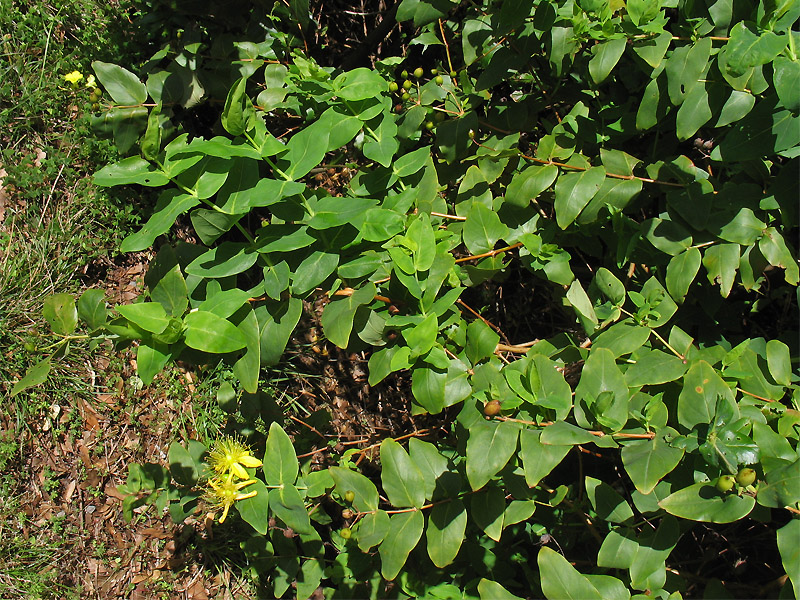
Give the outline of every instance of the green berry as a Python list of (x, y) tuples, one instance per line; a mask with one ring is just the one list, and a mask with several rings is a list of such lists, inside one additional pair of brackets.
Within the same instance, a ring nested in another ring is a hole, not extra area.
[(434, 68), (433, 67), (430, 71), (431, 75), (434, 76), (438, 75), (438, 69)]
[(434, 128), (434, 124), (432, 121), (428, 120), (427, 119), (424, 123), (424, 125), (425, 129), (429, 131), (433, 129)]
[(715, 484), (716, 489), (720, 492), (725, 493), (731, 491), (735, 484), (735, 480), (733, 476), (729, 475), (723, 475), (718, 478)]
[(403, 81), (402, 85), (403, 89), (408, 90), (410, 90), (411, 89), (413, 85), (411, 81), (407, 79)]
[(35, 352), (37, 348), (35, 344), (31, 342), (25, 342), (24, 345), (24, 349), (28, 352)]
[(476, 134), (475, 134), (474, 130), (470, 130), (469, 129), (468, 136), (470, 139), (474, 139)]
[(423, 68), (419, 67), (418, 68), (414, 70), (414, 77), (418, 79), (422, 78), (424, 74), (424, 72)]
[(455, 78), (456, 76), (456, 72), (451, 70), (449, 74), (451, 78)]
[(349, 527), (345, 527), (340, 530), (339, 533), (340, 536), (345, 539), (350, 539), (352, 535), (352, 531)]
[(443, 77), (440, 75), (439, 75), (435, 77), (435, 81), (437, 85), (442, 85), (444, 81)]
[(434, 117), (437, 122), (441, 122), (445, 120), (446, 116), (444, 112), (438, 111), (437, 111), (434, 116)]
[(751, 485), (755, 482), (757, 476), (755, 470), (751, 468), (744, 468), (739, 471), (735, 478), (737, 483), (741, 486), (745, 487)]
[(407, 79), (408, 77), (408, 72), (407, 70), (403, 70), (400, 75), (402, 79)]
[(404, 92), (401, 97), (403, 101), (405, 101), (409, 100), (411, 96), (410, 95), (408, 92)]
[(344, 497), (345, 501), (349, 503), (353, 502), (355, 498), (355, 494), (353, 490), (349, 490), (345, 492)]
[(349, 509), (343, 509), (341, 515), (343, 519), (347, 520), (351, 519), (354, 515), (353, 511)]
[(397, 91), (398, 91), (399, 87), (397, 83), (395, 82), (390, 82), (389, 85), (389, 91), (393, 93)]

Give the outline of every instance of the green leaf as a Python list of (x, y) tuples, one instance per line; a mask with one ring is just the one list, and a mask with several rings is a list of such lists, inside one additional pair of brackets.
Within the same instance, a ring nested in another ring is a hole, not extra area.
[(291, 179), (296, 180), (305, 175), (320, 163), (327, 152), (338, 148), (350, 142), (362, 127), (362, 123), (357, 117), (344, 115), (336, 111), (334, 106), (323, 113), (317, 121), (294, 135), (286, 145), (286, 151), (281, 157), (278, 164), (279, 168)]
[(766, 473), (766, 482), (759, 485), (757, 497), (759, 505), (775, 508), (782, 508), (786, 506), (792, 506), (800, 500), (800, 458), (790, 464), (773, 469)]
[(626, 471), (637, 490), (643, 494), (650, 494), (661, 479), (673, 470), (680, 462), (684, 454), (684, 449), (671, 447), (668, 441), (677, 435), (677, 431), (669, 427), (658, 431), (652, 440), (638, 440), (628, 443), (622, 448), (621, 455), (622, 461)]
[(470, 362), (474, 365), (487, 358), (493, 355), (500, 339), (499, 335), (481, 320), (477, 319), (467, 326), (467, 344), (465, 349)]
[(691, 46), (684, 46), (676, 48), (666, 63), (665, 68), (667, 76), (669, 97), (674, 106), (680, 105), (684, 100), (686, 96), (698, 83), (707, 66), (712, 46), (712, 41), (710, 37), (702, 37)]
[(422, 507), (425, 500), (425, 490), (423, 477), (420, 471), (400, 444), (388, 437), (380, 444), (380, 455), (382, 468), (381, 477), (383, 488), (391, 504), (396, 507)]
[(791, 360), (789, 347), (784, 343), (777, 340), (769, 340), (766, 344), (766, 351), (768, 364), (770, 373), (775, 381), (779, 384), (785, 386), (791, 385)]
[(479, 582), (477, 588), (480, 598), (480, 600), (521, 600), (523, 599), (510, 593), (500, 584), (494, 581), (483, 578)]
[(179, 485), (186, 486), (191, 486), (196, 484), (200, 474), (194, 456), (182, 445), (176, 441), (169, 446), (168, 455), (169, 470), (173, 478)]
[[(615, 432), (623, 428), (628, 419), (629, 392), (622, 373), (616, 364), (614, 354), (606, 348), (598, 348), (591, 351), (582, 371), (580, 382), (575, 390), (575, 415), (577, 424), (584, 427), (592, 426), (594, 422)], [(585, 414), (584, 407), (592, 414)]]
[[(660, 66), (672, 40), (672, 36), (668, 31), (664, 31), (654, 38), (648, 38), (639, 40), (635, 40), (632, 46), (634, 52), (652, 68), (656, 69)], [(646, 5), (653, 7), (657, 10), (659, 5), (655, 2), (649, 2), (646, 0), (634, 0), (627, 4), (627, 9), (633, 20), (638, 26), (637, 17), (637, 8)]]
[(783, 527), (776, 532), (777, 540), (777, 544), (781, 557), (781, 561), (795, 591), (800, 590), (800, 546), (797, 542), (800, 537), (800, 520), (792, 519)]
[(743, 73), (749, 68), (766, 64), (774, 60), (786, 46), (788, 39), (788, 35), (777, 35), (769, 30), (758, 35), (754, 34), (744, 22), (739, 22), (730, 30), (730, 37), (726, 45), (727, 68), (735, 74)]
[(132, 73), (124, 68), (114, 64), (94, 60), (91, 65), (99, 81), (117, 104), (124, 105), (137, 105), (146, 102), (148, 95), (145, 85)]
[(655, 385), (677, 380), (686, 373), (687, 367), (684, 361), (677, 357), (658, 350), (652, 350), (637, 357), (636, 362), (625, 371), (625, 383), (630, 387), (638, 387), (646, 385)]
[(233, 136), (238, 136), (244, 133), (246, 126), (246, 113), (245, 106), (250, 105), (250, 101), (246, 94), (247, 77), (243, 77), (233, 84), (228, 93), (221, 117), (221, 123), (224, 129)]
[(142, 302), (142, 303), (126, 305), (119, 305), (114, 308), (126, 319), (144, 330), (157, 334), (163, 333), (169, 324), (169, 319), (162, 305), (157, 302)]
[(718, 397), (722, 397), (733, 403), (733, 394), (727, 385), (707, 361), (700, 360), (692, 364), (684, 378), (683, 387), (678, 400), (678, 421), (684, 428), (691, 429), (700, 424), (711, 423), (715, 414)]
[(310, 522), (309, 514), (297, 489), (292, 485), (285, 485), (281, 487), (273, 489), (269, 492), (268, 502), (270, 507), (276, 516), (297, 533), (302, 534), (314, 534), (316, 531)]
[(376, 200), (361, 198), (346, 198), (330, 196), (326, 196), (315, 202), (312, 200), (308, 202), (308, 207), (311, 217), (307, 222), (311, 229), (321, 230), (355, 222), (363, 218), (365, 212), (376, 205)]
[(392, 158), (399, 148), (399, 139), (397, 135), (398, 128), (396, 122), (394, 114), (388, 110), (384, 110), (379, 117), (370, 121), (366, 126), (370, 136), (365, 138), (362, 148), (362, 152), (366, 158), (373, 160), (385, 167), (390, 167), (392, 163)]
[(390, 519), (387, 513), (382, 510), (376, 510), (376, 512), (369, 513), (358, 523), (357, 536), (358, 545), (362, 552), (366, 552), (384, 540), (388, 533), (390, 528)]
[(739, 244), (717, 244), (706, 249), (704, 253), (702, 262), (707, 271), (709, 283), (718, 283), (720, 287), (720, 294), (724, 297), (728, 297), (732, 288), (740, 261)]
[(28, 370), (23, 378), (18, 381), (11, 389), (10, 396), (13, 397), (25, 390), (29, 388), (43, 383), (47, 380), (51, 366), (50, 359), (48, 358), (39, 362)]
[(557, 466), (571, 449), (573, 445), (563, 445), (543, 444), (540, 439), (542, 431), (523, 428), (520, 432), (521, 455), (527, 486), (533, 488)]
[(417, 465), (424, 479), (425, 495), (426, 499), (432, 499), (437, 485), (437, 481), (448, 469), (448, 461), (437, 449), (433, 444), (423, 441), (413, 436), (409, 441), (409, 455), (413, 463)]
[(722, 127), (729, 125), (738, 121), (747, 115), (752, 109), (755, 104), (755, 96), (746, 91), (732, 90), (730, 95), (723, 106), (715, 126)]
[(339, 255), (320, 251), (314, 251), (305, 259), (301, 263), (295, 271), (292, 283), (292, 293), (296, 296), (302, 296), (306, 294), (322, 283), (334, 272), (339, 261)]
[(211, 353), (227, 353), (246, 347), (247, 343), (244, 335), (229, 321), (207, 311), (195, 311), (186, 315), (184, 322), (186, 328), (185, 337), (185, 342), (188, 347)]
[(173, 317), (181, 317), (188, 307), (188, 295), (186, 283), (181, 271), (181, 267), (177, 264), (164, 274), (155, 286), (151, 290), (151, 298), (165, 309), (166, 314)]
[(103, 290), (97, 289), (87, 289), (81, 295), (78, 301), (77, 308), (79, 317), (93, 330), (105, 325), (107, 318), (107, 311), (105, 301), (105, 294)]
[(425, 146), (403, 155), (398, 158), (392, 163), (391, 167), (395, 175), (399, 177), (405, 177), (417, 173), (425, 164), (430, 155), (430, 147)]
[(167, 184), (171, 181), (160, 170), (156, 170), (149, 162), (135, 155), (104, 167), (94, 175), (93, 180), (96, 185), (108, 187), (119, 185), (138, 184), (151, 187), (159, 187)]
[[(778, 56), (773, 63), (773, 84), (780, 100), (782, 106), (791, 111), (797, 113), (800, 109), (800, 96), (797, 92), (800, 87), (800, 63), (796, 60), (791, 60), (783, 56)], [(800, 588), (795, 582), (795, 590)]]
[(269, 301), (256, 307), (255, 311), (261, 330), (261, 360), (263, 365), (273, 365), (279, 362), (287, 343), (302, 314), (303, 308), (303, 301), (297, 298), (290, 298), (277, 302)]
[(453, 562), (463, 542), (467, 521), (467, 515), (466, 508), (459, 498), (454, 499), (435, 505), (431, 511), (428, 520), (428, 526), (426, 531), (427, 551), (432, 562), (439, 568), (443, 568)]
[(412, 377), (412, 392), (415, 400), (421, 406), (430, 414), (438, 414), (446, 407), (446, 399), (445, 394), (447, 378), (447, 373), (433, 368), (418, 367), (413, 370)]
[(485, 534), (495, 541), (500, 541), (504, 523), (504, 517), (506, 506), (504, 493), (499, 487), (493, 484), (490, 484), (479, 492), (472, 495), (470, 505), (470, 515), (477, 526), (485, 532)]
[(385, 579), (390, 581), (396, 578), (405, 563), (411, 551), (417, 544), (422, 535), (424, 527), (424, 518), (421, 511), (417, 510), (409, 512), (396, 514), (391, 516), (389, 526), (389, 531), (378, 549), (381, 559), (381, 574)]
[(598, 191), (605, 178), (605, 169), (599, 166), (575, 173), (573, 172), (563, 174), (556, 183), (555, 190), (555, 207), (557, 224), (562, 229), (566, 229), (578, 216), (583, 209)]
[(168, 189), (161, 193), (153, 213), (144, 226), (137, 232), (128, 236), (122, 243), (119, 249), (123, 252), (134, 252), (144, 250), (150, 247), (158, 236), (167, 232), (179, 216), (197, 205), (200, 201), (196, 196), (184, 193), (176, 189)]
[(605, 80), (616, 65), (621, 57), (624, 51), (628, 41), (626, 37), (618, 37), (594, 45), (591, 49), (592, 58), (590, 60), (588, 66), (589, 73), (595, 84), (600, 84)]
[(340, 299), (336, 299), (326, 305), (323, 311), (321, 322), (326, 337), (333, 343), (341, 348), (346, 348), (348, 345), (356, 312), (359, 307), (372, 302), (376, 292), (375, 284), (369, 283), (354, 291), (351, 295)]
[(796, 259), (788, 248), (783, 237), (777, 229), (773, 227), (769, 227), (764, 230), (764, 234), (759, 240), (759, 249), (763, 255), (771, 265), (785, 269), (784, 276), (786, 281), (789, 285), (796, 286), (800, 277), (800, 270)]
[(69, 335), (73, 333), (77, 326), (78, 318), (78, 312), (74, 298), (71, 294), (63, 293), (59, 293), (47, 297), (44, 302), (43, 309), (43, 316), (51, 327), (54, 333), (62, 335)]
[(277, 422), (273, 422), (270, 427), (266, 443), (265, 453), (262, 467), (267, 485), (274, 486), (290, 486), (294, 484), (299, 471), (299, 465), (291, 439)]
[(701, 263), (701, 255), (700, 250), (695, 247), (691, 247), (681, 253), (671, 258), (666, 270), (666, 283), (667, 289), (674, 300), (679, 304), (683, 302), (691, 284), (695, 279)]
[(576, 279), (572, 283), (566, 293), (566, 297), (570, 304), (578, 315), (585, 329), (590, 330), (599, 323), (592, 303), (582, 286), (580, 282)]
[(686, 140), (696, 133), (701, 127), (711, 119), (712, 115), (712, 111), (709, 105), (709, 97), (704, 83), (693, 86), (686, 96), (677, 113), (676, 120), (676, 135), (679, 140)]
[(329, 467), (328, 470), (332, 477), (335, 483), (337, 493), (343, 498), (348, 491), (352, 491), (355, 495), (352, 504), (355, 509), (360, 512), (367, 512), (376, 511), (378, 507), (379, 498), (376, 486), (366, 477), (359, 473), (343, 467)]
[(592, 345), (593, 348), (605, 348), (611, 351), (614, 358), (634, 352), (640, 348), (648, 341), (651, 332), (650, 328), (637, 325), (630, 319), (627, 319), (612, 326), (598, 336), (594, 341)]
[(748, 515), (755, 505), (755, 499), (751, 496), (740, 496), (733, 494), (721, 495), (710, 482), (699, 482), (677, 491), (659, 502), (659, 506), (669, 513), (682, 518), (703, 522), (728, 523), (741, 519)]
[(544, 545), (540, 550), (537, 559), (541, 580), (542, 591), (548, 600), (605, 600), (603, 596), (587, 578), (579, 572), (561, 555)]
[(436, 248), (435, 235), (431, 224), (429, 215), (426, 213), (420, 213), (417, 218), (412, 222), (407, 231), (405, 236), (410, 244), (413, 255), (413, 265), (415, 270), (420, 272), (429, 270), (433, 264), (436, 256)]
[(478, 254), (492, 250), (499, 239), (507, 235), (509, 230), (501, 221), (498, 214), (479, 202), (473, 202), (467, 215), (463, 230), (463, 238), (468, 250), (473, 254)]
[(558, 176), (559, 168), (555, 165), (536, 165), (526, 167), (525, 169), (514, 175), (506, 190), (505, 201), (511, 205), (518, 206), (523, 208), (528, 206), (533, 199), (551, 186)]
[(472, 490), (479, 490), (506, 465), (516, 450), (520, 426), (510, 421), (490, 422), (480, 421), (470, 428), (466, 449), (466, 475)]
[(356, 68), (342, 74), (335, 79), (333, 83), (335, 94), (345, 101), (356, 101), (374, 97), (381, 93), (388, 92), (388, 84), (376, 71), (365, 68)]
[(629, 505), (621, 495), (614, 490), (611, 486), (600, 480), (587, 476), (585, 478), (585, 484), (587, 495), (595, 511), (601, 519), (614, 523), (621, 523), (633, 517), (633, 512)]
[(137, 372), (142, 381), (145, 385), (149, 385), (152, 381), (155, 375), (158, 374), (172, 357), (172, 355), (167, 345), (156, 341), (141, 341), (137, 349)]

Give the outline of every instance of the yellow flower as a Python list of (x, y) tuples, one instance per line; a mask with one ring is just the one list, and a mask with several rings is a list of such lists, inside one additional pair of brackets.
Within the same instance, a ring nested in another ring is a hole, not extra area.
[(213, 505), (223, 510), (219, 523), (223, 523), (227, 517), (230, 507), (237, 501), (256, 496), (258, 492), (241, 492), (242, 488), (257, 482), (253, 479), (234, 483), (232, 476), (231, 474), (220, 477), (213, 477), (208, 480), (209, 488), (206, 493), (206, 500)]
[(75, 86), (81, 81), (84, 77), (82, 73), (78, 71), (74, 71), (63, 76), (63, 79)]
[(87, 78), (85, 86), (91, 89), (95, 89), (97, 86), (95, 76), (90, 74)]
[(261, 466), (263, 463), (252, 455), (249, 448), (244, 444), (233, 438), (224, 438), (216, 442), (215, 446), (209, 453), (208, 462), (214, 472), (221, 476), (228, 474), (232, 474), (241, 479), (247, 479), (250, 477), (245, 468), (246, 467), (253, 468)]

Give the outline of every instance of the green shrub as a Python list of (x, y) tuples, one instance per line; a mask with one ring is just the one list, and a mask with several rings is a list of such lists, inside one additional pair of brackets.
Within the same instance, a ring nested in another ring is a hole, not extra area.
[[(163, 242), (147, 277), (148, 297), (108, 312), (102, 294), (54, 298), (44, 312), (57, 334), (72, 336), (80, 316), (94, 333), (137, 345), (138, 374), (147, 384), (170, 360), (227, 361), (245, 397), (257, 397), (260, 367), (277, 363), (303, 312), (303, 301), (322, 289), (331, 298), (320, 317), (326, 338), (343, 349), (370, 349), (369, 384), (375, 385), (397, 371), (411, 372), (410, 412), (441, 416), (441, 432), (403, 444), (389, 437), (380, 443), (380, 474), (360, 472), (348, 453), (326, 470), (301, 462), (279, 419), (272, 419), (262, 468), (252, 468), (229, 504), (254, 531), (242, 548), (274, 596), (309, 597), (322, 582), (333, 597), (514, 598), (677, 597), (698, 588), (667, 563), (681, 536), (700, 523), (733, 523), (751, 517), (771, 524), (790, 583), (800, 590), (798, 453), (797, 258), (789, 240), (796, 234), (800, 132), (796, 25), (800, 5), (708, 3), (645, 0), (611, 3), (589, 0), (462, 3), (448, 0), (402, 0), (395, 17), (415, 25), (408, 58), (384, 57), (372, 69), (320, 67), (290, 34), (268, 29), (260, 42), (196, 38), (166, 45), (138, 74), (102, 61), (92, 66), (110, 101), (95, 123), (131, 155), (95, 174), (98, 186), (139, 185), (161, 189), (160, 199), (144, 227), (121, 244), (124, 252), (150, 248), (187, 212), (201, 244)], [(169, 467), (131, 465), (128, 508), (151, 500), (181, 521), (195, 509), (204, 478), (203, 446), (172, 447)], [(555, 316), (539, 324), (529, 297), (499, 312), (483, 299), (500, 283), (505, 291), (534, 289)], [(586, 447), (610, 465), (576, 478), (557, 469)], [(203, 134), (181, 115), (217, 97), (222, 108)], [(330, 194), (314, 176), (345, 167), (353, 174), (341, 197)], [(15, 390), (40, 382), (50, 364), (44, 361)]]

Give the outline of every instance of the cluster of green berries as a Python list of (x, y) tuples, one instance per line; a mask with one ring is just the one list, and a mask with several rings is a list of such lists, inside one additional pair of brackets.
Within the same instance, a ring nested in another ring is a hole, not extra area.
[(99, 110), (99, 102), (102, 97), (102, 92), (99, 87), (94, 87), (89, 96), (89, 100), (92, 106), (91, 107), (93, 111)]
[[(417, 80), (422, 79), (425, 74), (423, 67), (418, 67), (411, 74), (406, 70), (401, 71), (400, 76), (401, 82), (389, 82), (389, 91), (392, 93), (399, 93), (401, 101), (408, 101), (411, 97), (410, 91), (415, 85), (410, 78), (411, 77)], [(435, 111), (433, 117), (425, 120), (421, 127), (429, 131), (433, 130), (435, 126), (435, 122), (442, 122), (446, 117), (445, 113), (440, 111)], [(438, 69), (434, 68), (429, 71), (431, 76), (437, 85), (442, 85), (445, 81)], [(454, 78), (457, 74), (452, 70), (449, 75)], [(397, 111), (402, 110), (402, 105), (398, 104)]]
[(730, 492), (734, 488), (735, 484), (742, 488), (746, 488), (756, 482), (757, 475), (754, 469), (748, 467), (746, 468), (740, 469), (736, 476), (730, 475), (721, 475), (715, 482), (715, 486), (718, 491), (722, 493)]

